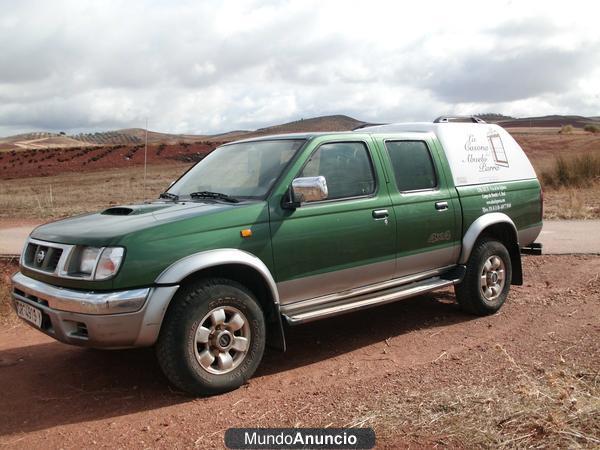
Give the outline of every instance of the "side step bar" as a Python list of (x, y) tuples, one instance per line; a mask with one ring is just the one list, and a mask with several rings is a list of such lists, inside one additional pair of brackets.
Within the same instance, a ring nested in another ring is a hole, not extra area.
[(538, 255), (542, 255), (542, 243), (538, 243), (534, 242), (529, 245), (530, 246), (522, 247), (520, 251), (523, 254)]
[(445, 287), (459, 283), (462, 279), (464, 275), (464, 267), (458, 267), (446, 276), (442, 277), (435, 277), (412, 283), (366, 294), (333, 304), (329, 304), (320, 308), (302, 308), (302, 302), (281, 307), (281, 311), (284, 317), (290, 325), (295, 325), (342, 314), (392, 302), (402, 299), (412, 297)]

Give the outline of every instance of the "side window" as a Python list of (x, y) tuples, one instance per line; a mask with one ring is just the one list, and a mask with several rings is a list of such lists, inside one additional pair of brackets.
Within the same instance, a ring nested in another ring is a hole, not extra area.
[(334, 143), (321, 145), (311, 157), (299, 176), (301, 177), (322, 176), (326, 178), (329, 194), (327, 199), (336, 199), (361, 196), (372, 194), (375, 189), (375, 178), (368, 150), (364, 143), (356, 142)]
[(437, 185), (436, 173), (431, 155), (424, 141), (393, 141), (385, 143), (390, 158), (396, 181), (397, 186), (399, 191), (407, 191), (429, 189), (435, 188)]

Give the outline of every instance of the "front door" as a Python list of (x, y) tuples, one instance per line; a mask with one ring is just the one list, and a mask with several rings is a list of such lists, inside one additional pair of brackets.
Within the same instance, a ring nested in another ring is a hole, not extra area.
[(388, 192), (380, 161), (373, 152), (372, 142), (367, 135), (361, 139), (338, 142), (314, 142), (306, 152), (311, 154), (305, 164), (289, 177), (288, 183), (294, 178), (321, 175), (326, 178), (329, 194), (326, 200), (303, 204), (292, 211), (281, 209), (279, 204), (271, 206), (271, 230), (275, 269), (281, 303), (285, 304), (338, 292), (386, 280), (392, 277), (395, 269), (396, 228)]

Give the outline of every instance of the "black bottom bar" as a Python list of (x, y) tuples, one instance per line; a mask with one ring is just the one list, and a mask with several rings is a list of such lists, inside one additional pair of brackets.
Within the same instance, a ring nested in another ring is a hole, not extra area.
[(538, 255), (542, 255), (542, 243), (536, 243), (534, 242), (528, 246), (524, 247), (521, 248), (521, 253), (523, 254)]

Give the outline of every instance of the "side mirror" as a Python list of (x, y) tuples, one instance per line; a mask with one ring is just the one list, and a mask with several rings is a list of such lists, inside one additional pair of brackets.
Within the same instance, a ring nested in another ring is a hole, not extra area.
[(311, 202), (325, 200), (328, 196), (328, 191), (326, 179), (324, 176), (318, 176), (314, 177), (307, 177), (297, 178), (292, 181), (291, 196), (292, 203), (296, 206), (306, 202)]

